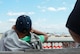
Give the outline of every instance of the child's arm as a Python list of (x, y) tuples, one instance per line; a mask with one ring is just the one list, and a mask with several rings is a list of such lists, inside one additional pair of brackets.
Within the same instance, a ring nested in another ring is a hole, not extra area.
[(47, 41), (48, 37), (48, 35), (46, 33), (36, 30), (32, 28), (31, 32), (32, 32), (39, 35), (44, 35), (45, 37), (45, 41)]

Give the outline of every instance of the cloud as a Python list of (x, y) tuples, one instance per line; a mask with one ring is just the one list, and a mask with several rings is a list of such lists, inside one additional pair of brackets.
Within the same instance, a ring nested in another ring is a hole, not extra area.
[(51, 7), (46, 8), (50, 11), (61, 11), (66, 10), (66, 7), (59, 7), (57, 8)]
[[(54, 33), (54, 32), (58, 33), (58, 32), (62, 33), (62, 32), (66, 33), (67, 31), (66, 27), (65, 29), (65, 24), (64, 23), (62, 24), (46, 24), (47, 20), (48, 19), (44, 18), (42, 19), (44, 20), (38, 19), (34, 22), (33, 23), (33, 28), (36, 29), (37, 29), (44, 32), (49, 32)], [(14, 24), (16, 19), (12, 18), (14, 19), (9, 19), (7, 23), (7, 20), (6, 22), (2, 22), (0, 21), (1, 22), (0, 25), (0, 33), (4, 32), (10, 29), (11, 29)]]
[(50, 11), (55, 11), (57, 10), (53, 7), (48, 7), (47, 9)]
[(14, 19), (9, 19), (6, 21), (0, 21), (0, 33), (3, 33), (7, 31), (8, 30), (10, 30), (15, 23), (16, 19), (12, 18)]
[(44, 7), (43, 7), (39, 5), (36, 7), (41, 10), (39, 11), (46, 12), (47, 10), (46, 9), (48, 8)]
[(35, 12), (28, 12), (27, 14), (31, 15), (35, 14)]
[(36, 13), (34, 12), (8, 12), (7, 15), (12, 16), (17, 16), (26, 14), (27, 15), (32, 15)]
[(55, 33), (53, 32), (60, 33), (64, 33), (62, 32), (67, 33), (68, 33), (67, 29), (64, 24), (47, 24), (43, 25), (41, 21), (41, 23), (36, 22), (38, 23), (34, 26), (33, 27), (41, 31)]
[(68, 8), (64, 7), (56, 7), (58, 8), (52, 7), (48, 7), (40, 6), (40, 5), (36, 7), (42, 11), (42, 12), (51, 11), (55, 11), (53, 12), (58, 11), (64, 11)]
[(12, 18), (7, 21), (13, 23), (16, 22), (16, 19), (13, 18), (12, 20)]
[(61, 11), (66, 10), (66, 7), (61, 7), (57, 9), (57, 11)]
[(0, 25), (0, 33), (6, 32), (7, 30), (11, 29), (14, 24), (13, 24), (9, 22), (1, 22)]
[(37, 19), (37, 20), (33, 22), (33, 27), (40, 27), (46, 23), (47, 19), (46, 18), (42, 18), (42, 21), (41, 19)]
[(44, 28), (46, 32), (47, 29), (47, 33), (49, 31), (50, 32), (54, 32), (59, 33), (57, 32), (63, 33), (61, 32), (67, 33), (67, 30), (64, 24), (51, 24), (53, 25), (45, 26)]
[[(45, 18), (39, 18), (34, 22), (37, 23), (41, 24), (46, 22), (48, 20)], [(42, 20), (41, 21), (41, 19), (42, 19)]]
[(27, 14), (24, 12), (8, 12), (7, 15), (12, 16), (18, 15)]
[(37, 8), (41, 9), (45, 9), (47, 7), (38, 5)]
[(35, 28), (41, 31), (55, 33), (53, 32), (60, 33), (58, 32), (63, 33), (61, 32), (67, 33), (68, 32), (66, 26), (65, 28), (65, 23), (58, 24), (48, 23), (50, 24), (46, 23), (48, 20), (47, 18), (43, 18), (43, 20), (39, 19), (37, 19), (37, 20), (33, 22), (33, 28)]

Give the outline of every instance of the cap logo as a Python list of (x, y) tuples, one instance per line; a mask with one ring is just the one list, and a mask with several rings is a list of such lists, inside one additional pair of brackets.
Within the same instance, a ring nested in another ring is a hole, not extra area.
[(19, 23), (22, 24), (22, 22)]
[(26, 23), (29, 24), (29, 22)]

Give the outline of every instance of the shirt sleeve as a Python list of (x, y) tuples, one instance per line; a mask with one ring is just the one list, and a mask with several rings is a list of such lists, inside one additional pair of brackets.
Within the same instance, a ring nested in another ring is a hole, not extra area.
[(45, 37), (43, 35), (39, 35), (39, 38), (41, 42), (44, 42), (45, 41)]
[[(30, 36), (26, 36), (23, 38), (20, 39), (27, 42), (30, 42), (30, 38), (32, 38)], [(42, 43), (43, 42), (45, 41), (45, 37), (42, 35), (38, 35), (38, 37)]]
[(30, 41), (31, 36), (26, 36), (23, 38), (20, 39), (27, 42), (31, 42)]

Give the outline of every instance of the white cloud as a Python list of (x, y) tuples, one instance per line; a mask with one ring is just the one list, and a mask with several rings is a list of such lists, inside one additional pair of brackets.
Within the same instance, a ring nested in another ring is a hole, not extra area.
[[(52, 33), (57, 32), (55, 33), (61, 32), (59, 33), (65, 32), (63, 33), (67, 32), (67, 29), (65, 28), (65, 24), (46, 24), (47, 19), (45, 17), (43, 20), (39, 19), (33, 23), (33, 28), (36, 29), (37, 29), (44, 32), (50, 32)], [(11, 29), (15, 22), (15, 19), (9, 19), (9, 22), (1, 22), (0, 25), (0, 33), (3, 32), (7, 31), (7, 30)], [(10, 23), (11, 22), (13, 23)]]
[(45, 9), (47, 7), (38, 5), (37, 8), (41, 9)]
[(7, 21), (13, 23), (16, 22), (16, 19), (12, 18), (14, 19), (10, 19)]
[(37, 20), (33, 22), (33, 27), (40, 27), (44, 24), (46, 24), (44, 23), (48, 20), (45, 18), (44, 17), (41, 21), (41, 19), (37, 19)]
[(38, 19), (34, 22), (40, 24), (46, 22), (48, 20), (46, 18), (42, 18), (42, 21), (41, 18)]
[(12, 16), (17, 16), (26, 14), (27, 15), (32, 15), (36, 13), (34, 12), (8, 12), (7, 15)]
[(2, 33), (10, 29), (11, 29), (14, 24), (13, 24), (9, 22), (1, 22), (0, 25), (0, 33)]
[(57, 10), (53, 7), (48, 7), (47, 9), (50, 11), (55, 11)]
[(31, 15), (35, 14), (35, 12), (28, 12), (29, 15)]
[(51, 11), (55, 11), (53, 12), (58, 11), (64, 11), (68, 8), (64, 7), (56, 7), (58, 8), (52, 7), (44, 7), (39, 5), (39, 6), (36, 7), (41, 10), (42, 12)]
[(8, 30), (12, 28), (12, 27), (15, 23), (15, 20), (17, 19), (12, 18), (14, 19), (10, 19), (6, 21), (0, 21), (0, 33), (6, 32)]
[(58, 11), (62, 11), (67, 9), (65, 7), (61, 7), (56, 10)]
[(48, 8), (44, 7), (43, 7), (39, 5), (36, 7), (42, 11), (42, 12), (46, 12), (46, 9)]
[(61, 32), (67, 33), (67, 28), (65, 27), (65, 23), (59, 24), (52, 24), (54, 23), (50, 24), (46, 23), (48, 21), (47, 18), (43, 18), (43, 20), (39, 19), (33, 22), (33, 28), (35, 28), (41, 31), (48, 32), (52, 32), (52, 33), (54, 32), (59, 33), (57, 32), (63, 33)]
[(24, 12), (8, 12), (7, 14), (10, 16), (20, 15), (25, 14), (27, 13)]
[(46, 8), (50, 11), (61, 11), (66, 10), (66, 7), (59, 7), (57, 8), (51, 7)]
[(57, 32), (55, 33), (61, 32), (62, 34), (62, 32), (66, 33), (67, 31), (66, 27), (64, 26), (66, 25), (61, 24), (63, 25), (59, 24), (52, 24), (54, 25), (45, 26), (44, 29), (50, 32)]

